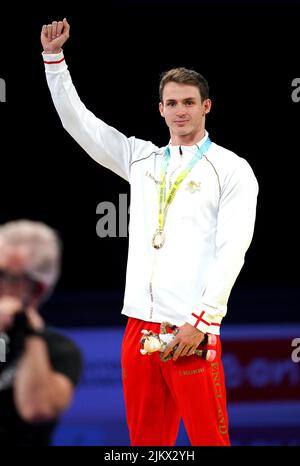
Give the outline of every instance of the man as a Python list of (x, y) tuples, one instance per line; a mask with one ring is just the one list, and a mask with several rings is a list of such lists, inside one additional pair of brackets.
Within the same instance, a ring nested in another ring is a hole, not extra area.
[(0, 445), (32, 446), (49, 445), (51, 441), (51, 435), (60, 415), (71, 402), (76, 384), (79, 378), (81, 367), (81, 359), (79, 350), (72, 341), (46, 325), (38, 310), (40, 303), (51, 293), (59, 275), (61, 250), (60, 240), (55, 231), (43, 223), (26, 220), (19, 220), (0, 225), (0, 339), (6, 342), (6, 361), (0, 363)]
[[(179, 68), (168, 71), (161, 79), (159, 111), (170, 130), (170, 143), (161, 150), (153, 144), (133, 137), (128, 138), (90, 113), (81, 101), (73, 85), (61, 48), (69, 37), (70, 26), (66, 19), (43, 26), (41, 36), (46, 74), (53, 101), (64, 127), (92, 158), (131, 183), (131, 195), (129, 248), (124, 306), (122, 311), (128, 318), (122, 349), (122, 369), (127, 421), (132, 445), (174, 445), (181, 417), (192, 445), (229, 445), (224, 376), (221, 360), (220, 324), (226, 313), (229, 294), (243, 264), (245, 254), (253, 235), (258, 187), (256, 179), (248, 163), (237, 155), (211, 142), (205, 129), (205, 118), (211, 107), (206, 79), (194, 71)], [(173, 359), (164, 363), (155, 352), (151, 357), (140, 355), (139, 340), (143, 329), (159, 333), (160, 325), (165, 320), (180, 328), (178, 334), (165, 351), (164, 356), (173, 354)], [(217, 359), (210, 363), (194, 354), (207, 333), (216, 334)]]

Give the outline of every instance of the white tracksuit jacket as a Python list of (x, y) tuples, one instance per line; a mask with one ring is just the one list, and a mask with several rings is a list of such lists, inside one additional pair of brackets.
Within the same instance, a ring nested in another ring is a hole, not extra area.
[[(168, 321), (179, 326), (187, 322), (204, 332), (219, 334), (221, 321), (226, 313), (229, 294), (244, 262), (244, 257), (252, 238), (254, 228), (258, 185), (252, 170), (247, 161), (213, 142), (205, 155), (196, 165), (182, 183), (168, 211), (165, 227), (166, 242), (160, 250), (152, 247), (152, 238), (158, 224), (158, 196), (160, 169), (164, 148), (159, 148), (151, 142), (131, 137), (127, 137), (92, 114), (81, 101), (73, 84), (62, 52), (59, 54), (43, 54), (47, 80), (54, 104), (64, 127), (77, 142), (95, 161), (119, 175), (130, 183), (131, 191), (129, 234), (129, 246), (123, 314), (146, 321), (159, 322)], [(182, 156), (179, 152), (179, 147), (170, 144), (171, 157), (167, 175), (167, 187), (173, 182), (197, 150), (196, 146), (182, 146)], [(204, 144), (208, 133), (197, 145)]]

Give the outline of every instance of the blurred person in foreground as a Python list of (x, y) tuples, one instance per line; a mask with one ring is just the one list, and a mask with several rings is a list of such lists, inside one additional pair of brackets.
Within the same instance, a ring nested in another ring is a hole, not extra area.
[(52, 292), (60, 273), (61, 249), (61, 240), (55, 231), (43, 223), (26, 220), (16, 220), (0, 226), (0, 337), (6, 344), (6, 361), (0, 363), (0, 445), (32, 446), (50, 445), (52, 434), (61, 414), (71, 403), (75, 387), (79, 379), (81, 370), (81, 357), (79, 349), (72, 341), (47, 325), (39, 313), (39, 306)]

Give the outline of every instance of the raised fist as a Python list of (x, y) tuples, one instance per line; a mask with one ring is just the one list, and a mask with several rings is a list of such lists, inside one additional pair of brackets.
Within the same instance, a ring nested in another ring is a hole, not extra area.
[(70, 29), (70, 26), (65, 17), (62, 21), (53, 21), (52, 24), (43, 25), (41, 32), (41, 42), (45, 53), (59, 53), (61, 50), (61, 48), (68, 39), (70, 35), (69, 33)]

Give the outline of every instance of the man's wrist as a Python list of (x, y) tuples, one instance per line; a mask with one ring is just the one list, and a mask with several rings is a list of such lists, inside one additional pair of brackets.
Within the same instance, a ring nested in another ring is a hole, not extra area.
[(45, 49), (43, 50), (43, 54), (59, 54), (62, 50), (62, 48), (57, 48), (55, 49)]
[(198, 332), (196, 333), (200, 333), (204, 335), (207, 334), (202, 330), (201, 330), (190, 323), (191, 322), (186, 321), (185, 324), (186, 325), (190, 326), (190, 327), (196, 331)]

